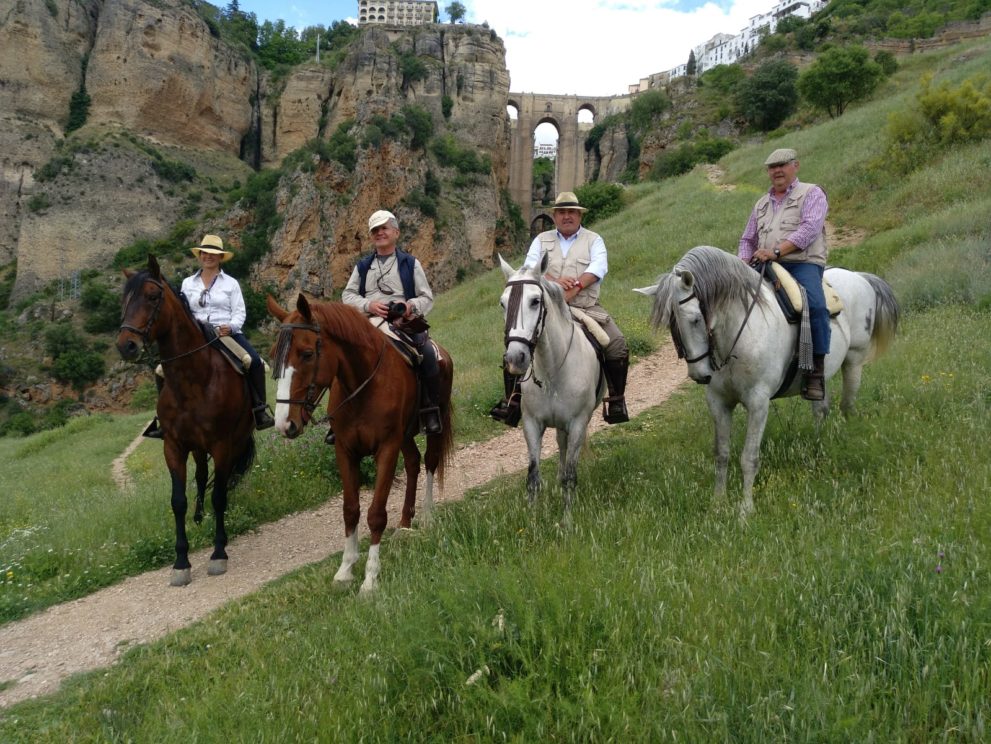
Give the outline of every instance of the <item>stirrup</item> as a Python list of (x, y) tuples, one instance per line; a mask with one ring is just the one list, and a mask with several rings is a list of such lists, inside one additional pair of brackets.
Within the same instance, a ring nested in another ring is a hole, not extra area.
[(164, 439), (164, 433), (159, 424), (157, 416), (153, 418), (141, 435), (146, 438), (157, 439)]
[(495, 420), (505, 424), (511, 427), (515, 427), (519, 424), (522, 414), (521, 407), (518, 402), (514, 403), (505, 401), (501, 401), (497, 405), (490, 410), (489, 415)]
[(604, 398), (604, 404), (603, 417), (606, 423), (613, 424), (624, 423), (629, 421), (629, 417), (625, 401), (625, 396), (620, 395)]
[(336, 436), (332, 428), (328, 428), (328, 431), (324, 438), (324, 443), (330, 445), (334, 445), (336, 441)]
[(275, 424), (274, 418), (269, 413), (266, 405), (262, 405), (254, 409), (253, 410), (256, 431), (270, 428)]
[[(812, 374), (805, 377), (801, 391), (802, 398), (811, 401), (821, 401), (825, 399), (825, 383), (823, 375)], [(817, 383), (813, 390), (812, 383)]]
[(443, 429), (440, 419), (439, 411), (439, 407), (434, 406), (420, 409), (420, 417), (423, 428), (425, 434), (433, 435), (442, 433)]

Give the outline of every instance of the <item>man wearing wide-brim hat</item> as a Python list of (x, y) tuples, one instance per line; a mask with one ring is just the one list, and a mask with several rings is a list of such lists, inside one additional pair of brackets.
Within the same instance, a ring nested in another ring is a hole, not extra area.
[[(604, 420), (612, 425), (630, 420), (624, 400), (629, 358), (626, 340), (616, 323), (599, 303), (601, 284), (608, 271), (607, 251), (602, 237), (580, 225), (585, 211), (574, 192), (561, 192), (551, 208), (555, 229), (540, 233), (532, 242), (524, 263), (524, 267), (538, 267), (546, 255), (545, 278), (559, 284), (569, 305), (579, 309), (598, 323), (609, 337), (609, 343), (604, 347), (605, 371), (609, 394), (605, 399)], [(521, 417), (519, 379), (504, 370), (506, 398), (490, 412), (493, 417), (514, 427)]]
[(825, 398), (824, 361), (830, 346), (829, 314), (822, 285), (828, 252), (825, 231), (828, 202), (824, 190), (816, 184), (800, 182), (798, 178), (799, 163), (797, 152), (790, 148), (778, 148), (764, 160), (772, 188), (756, 202), (738, 246), (738, 256), (749, 263), (779, 262), (805, 290), (809, 313), (813, 352), (813, 369), (805, 371), (802, 394), (807, 400), (819, 401)]

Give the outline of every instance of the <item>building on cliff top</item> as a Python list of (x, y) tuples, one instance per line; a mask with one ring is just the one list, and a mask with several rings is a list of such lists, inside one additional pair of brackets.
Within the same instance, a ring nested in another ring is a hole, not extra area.
[(438, 4), (432, 0), (358, 0), (358, 26), (373, 25), (371, 24), (402, 26), (414, 26), (435, 23), (438, 17)]

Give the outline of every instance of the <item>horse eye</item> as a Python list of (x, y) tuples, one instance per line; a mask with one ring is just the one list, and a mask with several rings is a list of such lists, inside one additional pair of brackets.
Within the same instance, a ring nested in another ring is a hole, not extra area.
[(530, 305), (533, 309), (534, 308), (538, 307), (540, 304), (540, 298), (536, 297), (535, 297), (531, 299)]
[(314, 356), (314, 352), (311, 350), (303, 350), (300, 352), (300, 356), (303, 361), (308, 361), (312, 360)]

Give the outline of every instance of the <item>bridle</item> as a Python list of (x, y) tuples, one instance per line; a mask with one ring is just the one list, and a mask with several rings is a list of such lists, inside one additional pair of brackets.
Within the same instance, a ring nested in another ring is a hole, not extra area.
[[(525, 344), (532, 354), (543, 329), (546, 319), (546, 302), (544, 296), (544, 289), (539, 280), (531, 279), (516, 279), (507, 282), (507, 286), (511, 287), (506, 314), (504, 333), (504, 346), (508, 347), (509, 343), (515, 341)], [(518, 321), (521, 309), (523, 286), (529, 284), (536, 285), (541, 291), (541, 305), (540, 314), (530, 337), (512, 335), (512, 331)]]
[[(299, 405), (302, 409), (302, 419), (304, 424), (308, 422), (329, 388), (317, 383), (317, 379), (322, 341), (320, 324), (301, 324), (285, 323), (280, 326), (280, 331), (276, 347), (276, 356), (272, 379), (279, 379), (283, 373), (294, 330), (305, 330), (314, 332), (317, 336), (314, 353), (313, 371), (304, 398), (275, 399), (277, 404)], [(335, 413), (342, 407), (358, 395), (372, 380), (380, 368), (388, 340), (384, 335), (376, 364), (370, 375), (333, 410), (328, 413), (328, 418), (332, 420)]]
[[(162, 308), (166, 288), (174, 294), (173, 286), (147, 275), (141, 283), (149, 282), (158, 287), (161, 293), (156, 301), (152, 302), (152, 311), (144, 328), (138, 328), (125, 322), (129, 306), (134, 298), (135, 292), (129, 293), (125, 299), (123, 306), (121, 322), (118, 332), (126, 330), (138, 334), (142, 340), (142, 348), (144, 353), (148, 353), (148, 348), (151, 342), (150, 337), (151, 330), (155, 325)], [(159, 362), (163, 365), (197, 352), (211, 345), (212, 341), (208, 341), (192, 349), (163, 360)]]
[(733, 357), (733, 352), (739, 340), (759, 297), (760, 287), (763, 281), (767, 266), (766, 262), (761, 265), (758, 280), (753, 293), (753, 297), (738, 331), (728, 352), (721, 363), (716, 359), (714, 337), (710, 320), (708, 308), (693, 286), (690, 294), (678, 302), (679, 307), (693, 300), (697, 301), (706, 327), (707, 347), (705, 352), (691, 359), (687, 358), (687, 351), (683, 343), (677, 323), (676, 313), (672, 313), (669, 323), (669, 327), (678, 357), (685, 360), (687, 364), (692, 364), (709, 357), (714, 372), (718, 371), (728, 364)]

